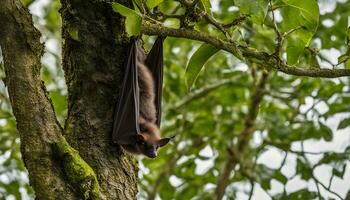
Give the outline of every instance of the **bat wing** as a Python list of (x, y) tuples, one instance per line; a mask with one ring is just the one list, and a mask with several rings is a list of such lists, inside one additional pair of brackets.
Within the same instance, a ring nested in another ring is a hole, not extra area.
[(157, 112), (157, 119), (156, 124), (157, 122), (158, 127), (160, 127), (161, 119), (161, 111), (162, 105), (161, 107), (162, 95), (163, 75), (163, 44), (164, 38), (162, 37), (158, 37), (155, 42), (151, 50), (147, 56), (146, 60), (146, 64), (150, 71), (151, 71), (155, 84), (155, 104)]
[(137, 38), (132, 38), (131, 45), (129, 50), (127, 64), (125, 69), (123, 82), (120, 96), (115, 112), (113, 128), (112, 137), (113, 142), (119, 144), (133, 144), (136, 142), (135, 137), (138, 133), (140, 133), (138, 124), (139, 114), (139, 91), (137, 69), (136, 61), (137, 51), (136, 47), (137, 43)]

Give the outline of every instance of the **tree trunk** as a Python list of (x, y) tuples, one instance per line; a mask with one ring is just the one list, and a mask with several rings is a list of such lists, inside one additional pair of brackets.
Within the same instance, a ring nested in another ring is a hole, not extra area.
[[(40, 42), (40, 35), (33, 25), (28, 10), (22, 6), (19, 0), (3, 0), (0, 9), (0, 43), (4, 58), (6, 74), (6, 81), (21, 140), (21, 150), (25, 164), (29, 173), (30, 182), (33, 187), (37, 199), (97, 199), (90, 196), (84, 196), (75, 184), (81, 184), (82, 180), (68, 176), (79, 175), (97, 176), (101, 196), (98, 199), (136, 199), (137, 189), (137, 168), (131, 156), (127, 155), (120, 147), (112, 146), (111, 141), (112, 124), (114, 110), (122, 78), (123, 65), (127, 56), (128, 40), (124, 28), (124, 19), (113, 12), (110, 4), (101, 1), (85, 0), (62, 0), (62, 6), (61, 10), (63, 25), (62, 29), (63, 43), (63, 65), (68, 91), (68, 114), (64, 130), (58, 122), (44, 85), (40, 79), (40, 60), (43, 53), (43, 46)], [(78, 151), (82, 159), (78, 158), (79, 167), (87, 164), (93, 169), (94, 173), (87, 169), (81, 173), (84, 168), (76, 169), (72, 166), (73, 173), (67, 172), (67, 168), (77, 163), (66, 164), (61, 162), (74, 162), (74, 150), (66, 149), (58, 153), (54, 152), (52, 147), (66, 148), (67, 144), (62, 145), (63, 135), (74, 149)], [(64, 155), (72, 153), (68, 159), (62, 159), (59, 155)]]
[(135, 195), (137, 191), (136, 178), (137, 170), (130, 157), (125, 155), (120, 149), (112, 146), (111, 141), (112, 124), (114, 109), (118, 94), (118, 89), (121, 84), (121, 70), (127, 56), (128, 39), (125, 34), (124, 25), (122, 18), (112, 11), (110, 4), (98, 2), (82, 0), (62, 0), (62, 7), (61, 11), (63, 26), (62, 31), (63, 41), (63, 68), (65, 72), (65, 76), (68, 89), (68, 115), (65, 127), (65, 132), (67, 140), (73, 147), (79, 151), (82, 158), (90, 164), (97, 174), (100, 184), (102, 193), (106, 195), (107, 199), (135, 199)]

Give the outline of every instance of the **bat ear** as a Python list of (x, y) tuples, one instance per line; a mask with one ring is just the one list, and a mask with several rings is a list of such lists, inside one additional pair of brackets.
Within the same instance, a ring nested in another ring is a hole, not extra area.
[(141, 134), (137, 134), (136, 137), (137, 142), (140, 143), (145, 142), (145, 139), (143, 135)]
[(159, 146), (162, 147), (166, 145), (168, 143), (169, 143), (170, 140), (174, 138), (174, 136), (173, 136), (169, 138), (164, 138), (158, 141)]

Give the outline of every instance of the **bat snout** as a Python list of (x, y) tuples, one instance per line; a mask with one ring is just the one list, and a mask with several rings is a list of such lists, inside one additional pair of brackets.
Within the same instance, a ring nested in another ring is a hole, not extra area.
[(157, 152), (154, 150), (150, 151), (149, 151), (146, 156), (147, 156), (151, 158), (155, 158), (157, 156)]
[(150, 154), (149, 157), (152, 158), (156, 158), (156, 154)]

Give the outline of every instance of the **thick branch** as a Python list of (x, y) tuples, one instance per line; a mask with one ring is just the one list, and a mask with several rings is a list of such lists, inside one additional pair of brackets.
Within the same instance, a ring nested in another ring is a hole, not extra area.
[(242, 152), (244, 147), (246, 146), (251, 137), (251, 136), (255, 129), (255, 124), (257, 116), (258, 116), (259, 106), (263, 98), (264, 94), (264, 90), (266, 83), (266, 82), (268, 75), (267, 73), (263, 73), (263, 74), (259, 83), (255, 89), (255, 90), (251, 98), (251, 100), (249, 106), (249, 111), (245, 119), (244, 125), (245, 125), (243, 130), (239, 135), (239, 137), (237, 143), (237, 151)]
[(220, 49), (233, 53), (234, 55), (239, 54), (240, 54), (239, 50), (235, 43), (230, 43), (226, 41), (218, 39), (218, 38), (211, 36), (208, 34), (191, 29), (182, 28), (178, 29), (165, 27), (160, 25), (152, 24), (147, 22), (143, 22), (142, 27), (142, 31), (144, 34), (151, 35), (169, 36), (173, 37), (186, 38), (194, 40), (202, 41), (212, 45)]
[(224, 164), (224, 166), (220, 173), (218, 180), (218, 184), (217, 184), (215, 192), (216, 198), (217, 200), (221, 200), (223, 197), (225, 193), (226, 188), (228, 184), (231, 172), (233, 170), (237, 163), (232, 157), (229, 157), (229, 161), (228, 159)]
[(277, 70), (283, 72), (287, 74), (301, 76), (318, 77), (333, 78), (337, 77), (350, 76), (350, 69), (320, 69), (296, 67), (290, 66), (285, 63), (278, 58), (265, 52), (258, 51), (255, 49), (239, 45), (232, 41), (227, 41), (210, 35), (206, 33), (200, 32), (192, 29), (188, 29), (182, 28), (178, 29), (165, 27), (157, 24), (152, 24), (145, 21), (142, 25), (142, 33), (149, 35), (157, 35), (184, 38), (201, 41), (213, 45), (213, 46), (231, 53), (241, 60), (241, 54), (243, 57), (261, 65), (267, 68)]
[(28, 170), (31, 184), (35, 190), (37, 199), (76, 199), (72, 191), (61, 177), (61, 170), (59, 170), (51, 159), (52, 155), (50, 144), (58, 141), (62, 134), (62, 130), (57, 121), (45, 88), (40, 78), (40, 69), (41, 65), (40, 60), (43, 53), (43, 46), (40, 42), (40, 34), (33, 26), (31, 16), (26, 8), (24, 8), (19, 0), (5, 0), (1, 2), (0, 11), (0, 43), (4, 58), (6, 77), (5, 81), (9, 91), (10, 100), (17, 123), (17, 127), (20, 133), (21, 145), (21, 150), (25, 164)]
[(229, 147), (228, 152), (229, 150), (229, 158), (225, 164), (220, 174), (217, 186), (216, 191), (217, 200), (221, 200), (224, 195), (226, 187), (228, 185), (231, 172), (240, 161), (239, 155), (244, 152), (247, 145), (255, 129), (255, 125), (256, 119), (258, 115), (259, 106), (263, 98), (266, 81), (269, 74), (265, 73), (262, 76), (251, 97), (248, 114), (246, 115), (244, 123), (244, 128), (240, 133), (236, 144)]
[[(31, 20), (31, 16), (26, 8), (23, 7), (20, 1), (14, 1), (6, 0), (0, 10), (0, 26), (4, 28), (0, 32), (0, 44), (3, 49), (4, 55), (6, 78), (6, 83), (8, 87), (11, 104), (17, 121), (17, 126), (20, 133), (22, 154), (29, 173), (30, 180), (38, 199), (75, 199), (83, 197), (83, 199), (99, 199), (99, 189), (97, 181), (93, 171), (72, 147), (70, 147), (63, 137), (63, 131), (56, 118), (53, 107), (48, 97), (47, 92), (43, 83), (40, 79), (41, 58), (43, 53), (43, 46), (40, 42), (40, 34), (34, 27)], [(57, 144), (61, 148), (56, 148), (57, 151), (52, 152), (52, 144)], [(70, 185), (80, 188), (79, 192), (84, 194), (78, 194)], [(61, 164), (66, 167), (61, 171)]]

